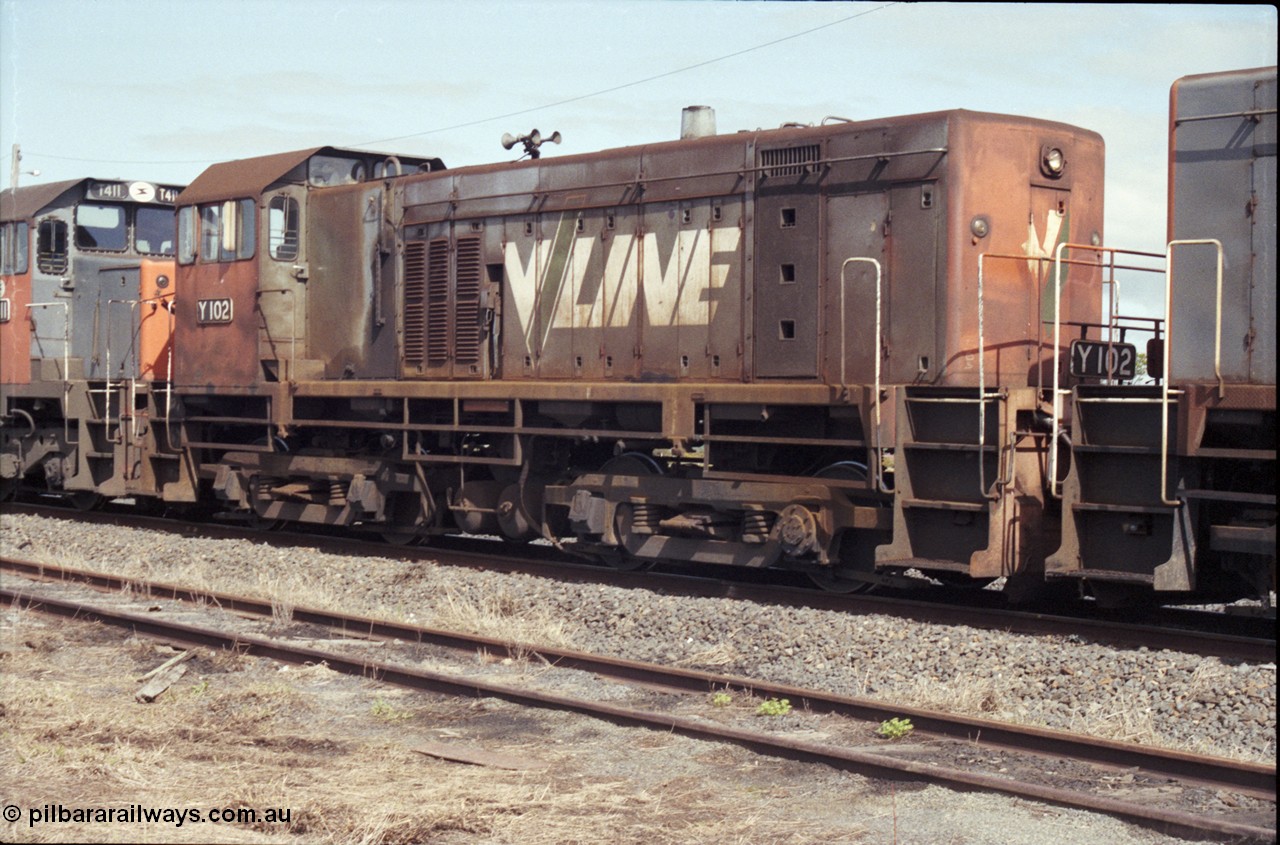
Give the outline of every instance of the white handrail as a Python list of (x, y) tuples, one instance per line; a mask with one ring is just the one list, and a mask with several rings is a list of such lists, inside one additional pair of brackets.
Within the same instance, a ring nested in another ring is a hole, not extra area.
[(842, 394), (847, 391), (846, 384), (846, 317), (845, 296), (846, 284), (845, 269), (851, 263), (859, 262), (873, 264), (876, 272), (874, 370), (874, 383), (873, 406), (875, 431), (874, 446), (876, 457), (874, 473), (877, 489), (885, 493), (891, 492), (883, 484), (883, 450), (881, 446), (881, 321), (882, 267), (877, 259), (866, 257), (849, 257), (841, 265), (840, 311), (841, 315), (841, 350), (840, 379)]
[(69, 360), (71, 325), (73, 313), (68, 302), (43, 302), (41, 303), (30, 303), (25, 306), (29, 309), (53, 307), (63, 307), (66, 311), (66, 317), (64, 321), (64, 347), (62, 377), (64, 389), (63, 407), (64, 431), (64, 439), (67, 443), (71, 443), (69, 418), (67, 412), (67, 406), (69, 402), (70, 385), (69, 372)]
[(1224, 247), (1218, 239), (1181, 239), (1170, 241), (1166, 248), (1165, 329), (1162, 367), (1163, 371), (1161, 405), (1161, 475), (1160, 494), (1162, 502), (1167, 506), (1180, 507), (1182, 502), (1176, 499), (1168, 499), (1166, 495), (1168, 479), (1168, 423), (1171, 364), (1173, 257), (1174, 247), (1188, 245), (1214, 245), (1217, 254), (1216, 271), (1215, 341), (1214, 371), (1218, 384), (1219, 399), (1223, 397), (1225, 390), (1221, 370), (1221, 338)]

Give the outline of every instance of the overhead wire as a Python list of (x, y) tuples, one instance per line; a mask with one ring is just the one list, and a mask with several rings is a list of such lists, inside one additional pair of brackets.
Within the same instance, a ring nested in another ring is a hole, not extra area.
[[(661, 73), (591, 92), (540, 105), (479, 119), (413, 133), (359, 142), (351, 146), (363, 147), (415, 138), (474, 126), (558, 107), (631, 88), (728, 60), (837, 26), (899, 4), (900, 0), (895, 0), (826, 23), (726, 54)], [(83, 158), (23, 150), (25, 156), (37, 156), (52, 160), (99, 164), (168, 165), (206, 164), (208, 159), (157, 161)]]

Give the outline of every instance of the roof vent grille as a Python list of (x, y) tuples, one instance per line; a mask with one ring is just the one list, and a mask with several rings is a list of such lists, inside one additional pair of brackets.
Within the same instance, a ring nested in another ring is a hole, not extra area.
[(817, 163), (820, 159), (820, 146), (815, 144), (805, 146), (760, 150), (760, 162), (766, 176), (784, 176), (799, 175), (815, 172)]

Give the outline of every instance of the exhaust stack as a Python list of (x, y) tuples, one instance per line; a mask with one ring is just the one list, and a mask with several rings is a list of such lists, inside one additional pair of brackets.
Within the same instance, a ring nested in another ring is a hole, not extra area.
[(707, 106), (689, 106), (682, 109), (680, 140), (709, 137), (716, 135), (715, 113), (714, 108)]

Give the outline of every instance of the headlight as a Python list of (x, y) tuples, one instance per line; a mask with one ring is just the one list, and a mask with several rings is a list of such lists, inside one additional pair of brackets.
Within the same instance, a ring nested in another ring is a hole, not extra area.
[(1063, 151), (1058, 147), (1045, 146), (1041, 152), (1041, 169), (1044, 174), (1052, 178), (1057, 178), (1061, 176), (1065, 168), (1065, 157)]

